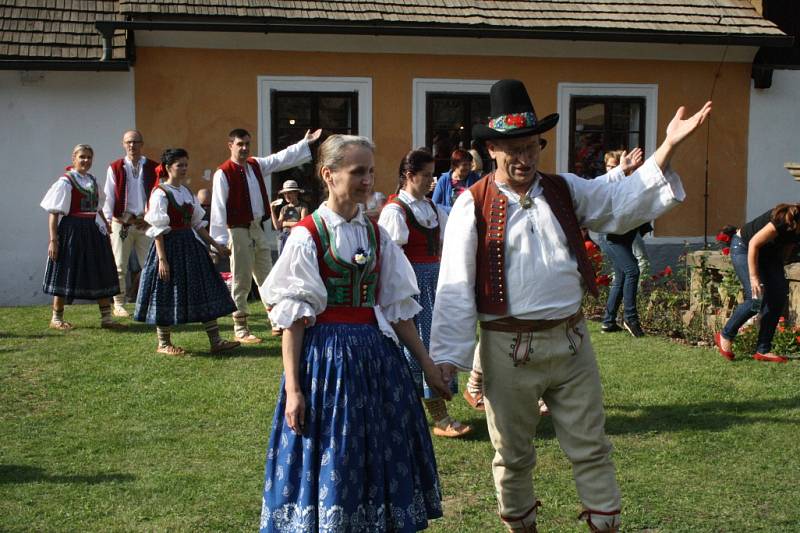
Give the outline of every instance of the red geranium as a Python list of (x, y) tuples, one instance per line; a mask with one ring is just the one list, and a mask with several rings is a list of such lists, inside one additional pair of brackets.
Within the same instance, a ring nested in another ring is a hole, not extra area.
[(723, 255), (728, 256), (730, 253), (730, 247), (726, 247), (721, 250)]
[(595, 281), (598, 286), (608, 286), (610, 283), (610, 277), (607, 275), (604, 274), (597, 276)]
[(717, 234), (716, 239), (719, 242), (728, 243), (731, 241), (731, 237), (727, 233), (721, 232)]
[(670, 276), (672, 273), (673, 272), (670, 266), (666, 266), (662, 272), (662, 275), (665, 276)]

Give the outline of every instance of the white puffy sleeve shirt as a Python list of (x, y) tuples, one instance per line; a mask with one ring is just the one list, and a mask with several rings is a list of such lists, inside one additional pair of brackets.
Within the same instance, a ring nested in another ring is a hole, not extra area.
[[(40, 204), (45, 211), (52, 214), (67, 215), (70, 209), (71, 203), (72, 185), (67, 177), (61, 176), (49, 188)], [(92, 180), (90, 175), (83, 175), (77, 172), (73, 172), (73, 176), (77, 180), (81, 187), (88, 188), (92, 186)], [(107, 227), (98, 213), (95, 217), (95, 223), (103, 235), (107, 235)], [(102, 205), (103, 201), (102, 195), (98, 185), (98, 205)]]
[[(159, 188), (155, 188), (151, 194), (148, 207), (144, 219), (150, 226), (147, 230), (146, 235), (152, 238), (165, 234), (171, 231), (168, 209), (169, 200), (163, 190)], [(192, 228), (202, 228), (208, 224), (203, 219), (205, 212), (197, 199), (186, 186), (174, 187), (167, 184), (162, 185), (169, 188), (177, 204), (184, 205), (188, 203), (193, 205), (193, 211), (191, 223)]]
[[(519, 196), (506, 186), (498, 184), (499, 189), (508, 199), (505, 248), (505, 257), (508, 315), (525, 319), (561, 319), (574, 314), (580, 307), (583, 294), (582, 281), (565, 235), (544, 197), (538, 178), (527, 193), (533, 206), (525, 211), (520, 207)], [(477, 235), (473, 196), (466, 190), (456, 201), (451, 212), (446, 232), (433, 315), (430, 348), (431, 357), (437, 363), (450, 363), (464, 370), (471, 369), (477, 320), (494, 320), (499, 316), (478, 314), (475, 294)], [(679, 176), (667, 168), (663, 173), (652, 157), (630, 176), (622, 180), (617, 170), (589, 181), (569, 173), (563, 176), (569, 187), (576, 216), (580, 225), (600, 233), (623, 233), (659, 216), (682, 201), (685, 195)]]
[[(316, 246), (310, 233), (305, 228), (297, 226), (292, 230), (281, 255), (260, 289), (263, 302), (272, 308), (269, 314), (271, 321), (280, 328), (289, 328), (297, 319), (306, 318), (309, 326), (314, 324), (316, 316), (325, 310), (327, 303), (327, 290), (319, 271)], [(384, 230), (380, 230), (380, 281), (375, 310), (381, 331), (388, 336), (397, 340), (390, 323), (412, 318), (422, 309), (412, 297), (420, 294), (413, 269), (401, 249), (392, 241)], [(367, 224), (370, 223), (360, 207), (357, 215), (348, 222), (322, 204), (318, 211), (328, 227), (340, 257), (349, 261), (359, 247), (372, 254), (368, 245)]]
[[(424, 200), (418, 200), (405, 191), (401, 191), (398, 195), (410, 208), (420, 225), (427, 228), (437, 227), (437, 220), (440, 227), (440, 240), (443, 241), (448, 217), (447, 213), (439, 207)], [(400, 246), (407, 244), (409, 236), (409, 231), (402, 206), (392, 203), (388, 203), (382, 209), (378, 220), (379, 224), (388, 234), (393, 241)]]

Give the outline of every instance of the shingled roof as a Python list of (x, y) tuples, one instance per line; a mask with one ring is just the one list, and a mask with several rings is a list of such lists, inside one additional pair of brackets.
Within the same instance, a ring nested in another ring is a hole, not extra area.
[(343, 25), (365, 23), (379, 25), (439, 25), (484, 28), (520, 29), (532, 32), (541, 31), (583, 32), (588, 31), (644, 32), (652, 34), (700, 34), (720, 36), (784, 36), (773, 23), (761, 17), (749, 0), (538, 0), (516, 1), (484, 0), (345, 0), (323, 1), (285, 0), (150, 0), (143, 2), (136, 0), (120, 0), (120, 11), (137, 19), (144, 15), (156, 20), (196, 19), (237, 20), (300, 21), (306, 23), (335, 23)]
[[(0, 6), (0, 58), (7, 60), (29, 60), (33, 59), (75, 61), (98, 60), (102, 57), (103, 47), (102, 37), (94, 27), (95, 20), (124, 20), (119, 11), (119, 2), (115, 0), (5, 0)], [(110, 59), (125, 59), (125, 32), (121, 29), (115, 33), (112, 43), (112, 54)]]
[(752, 46), (786, 44), (787, 38), (775, 24), (761, 17), (748, 0), (538, 0), (516, 1), (488, 0), (330, 0), (326, 1), (282, 0), (5, 0), (0, 7), (0, 67), (13, 68), (16, 61), (68, 65), (82, 63), (88, 68), (102, 59), (104, 42), (94, 23), (102, 20), (111, 38), (108, 60), (126, 65), (126, 31), (136, 29), (345, 33), (457, 36), (532, 37), (556, 39), (740, 44)]

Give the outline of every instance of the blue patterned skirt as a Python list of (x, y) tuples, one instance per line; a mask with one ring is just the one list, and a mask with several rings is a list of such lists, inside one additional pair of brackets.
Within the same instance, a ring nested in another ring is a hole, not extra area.
[(425, 417), (405, 360), (399, 348), (371, 324), (329, 324), (317, 324), (306, 330), (303, 343), (300, 377), (306, 404), (305, 433), (298, 437), (285, 423), (286, 396), (282, 382), (267, 451), (265, 485), (260, 526), (261, 532), (304, 533), (321, 532), (352, 533), (411, 532), (426, 529), (428, 520), (442, 516), (441, 493), (433, 449)]
[(197, 239), (191, 229), (170, 230), (164, 237), (164, 244), (170, 271), (169, 281), (163, 281), (158, 275), (158, 257), (154, 241), (151, 247), (140, 277), (140, 283), (133, 320), (164, 326), (196, 322), (205, 322), (233, 312), (236, 308), (227, 287), (215, 268), (207, 250)]
[(54, 261), (48, 258), (43, 284), (43, 293), (65, 297), (68, 304), (75, 299), (95, 300), (114, 296), (120, 292), (116, 267), (109, 239), (101, 233), (93, 218), (86, 218), (71, 216), (63, 216), (58, 224), (58, 259)]
[[(413, 319), (420, 337), (426, 349), (429, 350), (432, 316), (440, 267), (440, 263), (411, 263), (416, 275), (420, 295), (413, 298), (421, 305), (422, 309)], [(411, 373), (418, 391), (425, 399), (434, 399), (439, 397), (437, 393), (428, 387), (424, 379), (423, 372), (416, 359), (405, 347), (404, 352), (411, 368)], [(455, 394), (459, 391), (457, 377), (453, 378), (450, 385), (451, 392)]]

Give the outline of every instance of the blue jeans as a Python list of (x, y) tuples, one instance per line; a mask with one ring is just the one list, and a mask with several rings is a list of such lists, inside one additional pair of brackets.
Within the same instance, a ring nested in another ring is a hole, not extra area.
[[(786, 303), (788, 288), (788, 284), (785, 278), (782, 257), (763, 253), (759, 257), (758, 269), (763, 291), (761, 309), (762, 315), (756, 349), (760, 353), (770, 353), (772, 341), (778, 321)], [(758, 312), (753, 307), (753, 302), (747, 258), (748, 248), (739, 236), (734, 236), (731, 241), (730, 256), (736, 274), (742, 285), (744, 297), (744, 301), (737, 306), (721, 333), (723, 337), (729, 340), (734, 340), (740, 327)]]
[(638, 324), (639, 320), (636, 304), (636, 300), (638, 289), (638, 283), (640, 272), (637, 260), (633, 254), (631, 244), (617, 243), (606, 240), (603, 248), (610, 260), (614, 269), (614, 278), (611, 284), (603, 324), (610, 326), (614, 324), (620, 304), (624, 304), (623, 316), (625, 321), (631, 324)]

